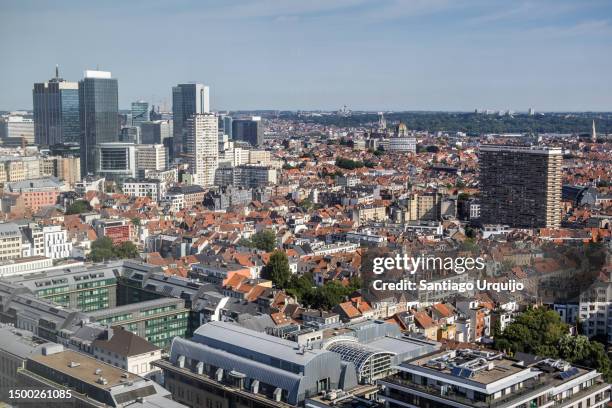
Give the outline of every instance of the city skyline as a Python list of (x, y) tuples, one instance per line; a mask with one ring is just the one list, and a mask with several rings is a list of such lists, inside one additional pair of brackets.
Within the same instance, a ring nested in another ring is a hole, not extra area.
[(604, 1), (572, 2), (468, 2), (387, 0), (379, 2), (359, 0), (296, 2), (257, 1), (249, 2), (181, 2), (170, 6), (158, 1), (83, 5), (70, 1), (50, 4), (33, 0), (21, 2), (4, 1), (0, 33), (19, 40), (2, 44), (3, 54), (15, 56), (4, 62), (0, 110), (32, 109), (31, 85), (50, 79), (57, 63), (65, 80), (79, 81), (87, 69), (109, 70), (119, 82), (119, 108), (128, 110), (131, 102), (142, 100), (171, 108), (171, 88), (178, 83), (199, 82), (211, 87), (212, 110), (284, 109), (335, 110), (345, 104), (355, 110), (401, 110), (470, 111), (477, 108), (525, 111), (532, 106), (538, 111), (609, 111), (612, 104), (612, 81), (608, 81), (612, 24), (604, 16), (611, 15), (612, 6)]

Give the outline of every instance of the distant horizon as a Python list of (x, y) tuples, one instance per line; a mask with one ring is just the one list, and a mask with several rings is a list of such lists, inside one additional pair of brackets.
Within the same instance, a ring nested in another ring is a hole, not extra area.
[(525, 111), (531, 107), (540, 112), (605, 112), (612, 109), (612, 2), (599, 0), (515, 0), (470, 0), (459, 2), (447, 0), (236, 0), (232, 2), (207, 0), (150, 0), (87, 2), (75, 0), (3, 0), (0, 16), (0, 50), (4, 56), (0, 78), (0, 110), (31, 109), (32, 85), (52, 78), (58, 63), (61, 77), (77, 82), (88, 68), (110, 71), (119, 82), (119, 105), (125, 107), (132, 101), (145, 100), (152, 104), (171, 106), (171, 88), (178, 83), (197, 81), (211, 86), (211, 108), (222, 111), (239, 105), (242, 110), (254, 110), (259, 106), (290, 110), (336, 110), (345, 104), (354, 110), (408, 111), (413, 110), (467, 112), (478, 109)]

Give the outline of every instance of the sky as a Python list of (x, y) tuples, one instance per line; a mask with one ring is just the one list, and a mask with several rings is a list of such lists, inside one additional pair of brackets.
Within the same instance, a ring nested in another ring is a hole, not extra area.
[(139, 99), (171, 109), (171, 87), (179, 82), (203, 82), (211, 87), (211, 107), (216, 110), (263, 109), (335, 110), (345, 105), (354, 110), (434, 110), (471, 111), (477, 108), (525, 111), (532, 106), (537, 111), (612, 111), (612, 1), (608, 0), (241, 0), (55, 0), (0, 0), (0, 110), (32, 109), (32, 84), (52, 78), (57, 63), (62, 77), (77, 82), (85, 69), (109, 70), (119, 82), (119, 102), (122, 109)]

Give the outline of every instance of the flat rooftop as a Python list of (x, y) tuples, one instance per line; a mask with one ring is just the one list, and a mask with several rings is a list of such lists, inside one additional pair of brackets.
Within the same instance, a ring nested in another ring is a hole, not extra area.
[[(70, 350), (66, 350), (49, 355), (36, 355), (30, 358), (31, 360), (39, 363), (51, 368), (68, 376), (78, 379), (91, 385), (109, 391), (113, 387), (119, 385), (123, 385), (126, 380), (133, 381), (144, 380), (140, 377), (130, 373), (128, 378), (124, 377), (125, 371), (95, 359), (95, 358)], [(107, 384), (102, 384), (98, 382), (100, 376), (107, 380)], [(101, 369), (100, 373), (96, 373), (97, 369)]]
[(408, 365), (417, 366), (431, 371), (453, 376), (486, 385), (490, 384), (528, 369), (528, 367), (519, 365), (517, 361), (506, 358), (500, 353), (487, 351), (472, 350), (468, 351), (460, 350), (454, 351), (443, 351), (430, 354), (409, 362)]

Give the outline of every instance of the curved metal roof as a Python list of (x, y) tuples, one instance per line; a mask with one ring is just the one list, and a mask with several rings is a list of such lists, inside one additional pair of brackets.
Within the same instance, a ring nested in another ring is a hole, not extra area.
[(358, 372), (362, 370), (367, 361), (372, 357), (382, 355), (395, 356), (393, 352), (376, 349), (359, 343), (355, 340), (343, 339), (342, 340), (329, 343), (326, 345), (326, 349), (340, 355), (341, 360), (351, 362), (354, 364)]

